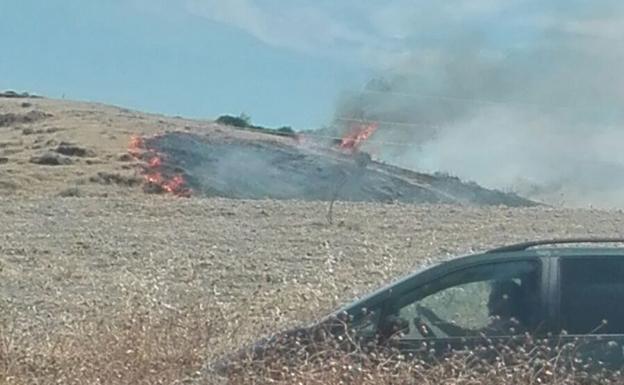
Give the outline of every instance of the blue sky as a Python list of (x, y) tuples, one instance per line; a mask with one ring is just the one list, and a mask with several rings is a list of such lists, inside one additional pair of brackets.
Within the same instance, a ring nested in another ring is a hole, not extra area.
[(366, 77), (367, 66), (355, 66), (327, 55), (318, 55), (266, 43), (247, 32), (229, 24), (212, 21), (174, 6), (151, 9), (143, 4), (119, 1), (67, 0), (21, 0), (0, 2), (0, 46), (4, 47), (0, 60), (0, 89), (26, 90), (54, 97), (100, 101), (155, 112), (196, 117), (213, 117), (220, 114), (246, 112), (259, 124), (313, 127), (327, 121), (331, 116), (336, 96), (342, 88), (360, 86)]
[[(360, 89), (371, 76), (398, 68), (420, 70), (427, 76), (427, 65), (439, 65), (452, 38), (463, 34), (480, 36), (479, 50), (496, 57), (500, 48), (526, 45), (541, 29), (555, 27), (586, 33), (588, 26), (567, 18), (564, 10), (583, 1), (567, 1), (562, 12), (560, 0), (545, 4), (535, 0), (449, 0), (445, 2), (398, 0), (390, 1), (328, 0), (118, 0), (16, 0), (0, 2), (0, 46), (4, 49), (0, 58), (0, 89), (26, 90), (54, 97), (97, 101), (166, 114), (211, 118), (223, 113), (247, 113), (256, 123), (271, 126), (292, 125), (298, 128), (314, 128), (330, 121), (341, 91)], [(591, 30), (611, 33), (608, 26)]]

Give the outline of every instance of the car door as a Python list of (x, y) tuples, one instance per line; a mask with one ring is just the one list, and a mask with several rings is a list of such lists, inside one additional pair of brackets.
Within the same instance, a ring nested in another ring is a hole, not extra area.
[(619, 368), (624, 367), (624, 256), (590, 256), (586, 257), (558, 257), (559, 275), (556, 297), (558, 310), (558, 321), (560, 333), (560, 344), (574, 343), (564, 357), (568, 360), (575, 360), (579, 363), (587, 363)]
[[(545, 323), (544, 298), (545, 286), (543, 281), (544, 261), (537, 257), (521, 258), (500, 258), (457, 266), (449, 271), (409, 290), (395, 293), (386, 301), (377, 331), (392, 345), (407, 353), (435, 352), (437, 356), (446, 352), (471, 349), (479, 345), (501, 342), (508, 345), (516, 337), (526, 332), (538, 332)], [(498, 311), (506, 314), (493, 314), (494, 304), (498, 304)]]

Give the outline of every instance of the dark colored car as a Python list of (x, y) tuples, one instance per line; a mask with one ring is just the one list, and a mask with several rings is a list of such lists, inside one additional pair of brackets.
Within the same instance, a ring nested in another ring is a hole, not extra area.
[(608, 363), (612, 367), (621, 367), (624, 363), (624, 247), (615, 247), (615, 243), (624, 244), (624, 239), (569, 239), (531, 242), (503, 247), (478, 254), (452, 259), (416, 272), (344, 307), (327, 318), (311, 326), (290, 331), (258, 343), (255, 350), (260, 352), (272, 342), (287, 336), (298, 335), (310, 339), (320, 328), (337, 335), (346, 329), (337, 325), (336, 320), (344, 320), (355, 334), (359, 343), (389, 344), (405, 353), (422, 354), (424, 350), (438, 354), (454, 350), (472, 349), (483, 343), (508, 343), (514, 336), (529, 335), (537, 338), (546, 337), (558, 344), (573, 342), (581, 346), (579, 353), (594, 360)]

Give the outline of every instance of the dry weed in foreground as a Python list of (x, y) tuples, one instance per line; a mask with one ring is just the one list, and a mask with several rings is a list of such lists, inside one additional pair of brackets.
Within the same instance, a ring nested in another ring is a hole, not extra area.
[(311, 348), (291, 338), (282, 346), (273, 346), (259, 359), (242, 361), (231, 367), (227, 375), (228, 383), (233, 385), (252, 384), (280, 384), (340, 385), (351, 384), (374, 385), (433, 384), (472, 385), (498, 385), (502, 384), (519, 385), (539, 384), (558, 385), (601, 384), (609, 385), (624, 384), (624, 379), (619, 371), (604, 369), (579, 360), (577, 354), (578, 346), (571, 344), (555, 347), (545, 341), (533, 341), (529, 336), (514, 348), (503, 345), (489, 345), (467, 352), (459, 352), (444, 358), (408, 358), (390, 349), (364, 352), (358, 348), (348, 351), (336, 349), (336, 343), (330, 341), (324, 348), (319, 345)]
[(66, 332), (36, 337), (32, 334), (17, 331), (16, 325), (3, 325), (0, 331), (0, 384), (31, 384), (201, 384), (228, 383), (233, 385), (252, 384), (369, 385), (438, 384), (461, 385), (538, 384), (561, 385), (594, 384), (624, 384), (621, 373), (602, 370), (591, 372), (569, 354), (573, 346), (564, 346), (553, 352), (550, 345), (530, 341), (515, 349), (493, 345), (444, 359), (430, 360), (407, 359), (395, 351), (374, 349), (365, 352), (349, 338), (338, 340), (326, 338), (309, 345), (296, 338), (285, 339), (272, 347), (260, 359), (238, 362), (226, 378), (220, 379), (202, 369), (215, 355), (211, 342), (226, 335), (224, 315), (209, 314), (202, 306), (189, 307), (183, 311), (160, 311), (133, 305), (126, 311), (109, 317), (79, 322)]
[(218, 333), (207, 313), (199, 306), (188, 310), (157, 314), (152, 310), (136, 310), (109, 316), (113, 319), (88, 320), (71, 327), (66, 332), (35, 337), (24, 331), (18, 332), (17, 325), (2, 325), (0, 329), (0, 384), (148, 384), (174, 384), (197, 375), (206, 359), (211, 335)]

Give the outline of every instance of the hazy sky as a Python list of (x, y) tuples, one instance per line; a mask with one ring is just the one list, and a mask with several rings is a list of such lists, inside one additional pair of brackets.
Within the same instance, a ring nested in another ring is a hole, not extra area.
[[(330, 121), (340, 91), (360, 89), (372, 75), (411, 63), (416, 71), (435, 61), (441, 46), (447, 50), (452, 36), (478, 35), (480, 52), (493, 57), (505, 56), (505, 49), (530, 44), (535, 35), (548, 28), (569, 33), (621, 38), (620, 19), (608, 20), (602, 14), (592, 19), (593, 2), (574, 0), (544, 2), (536, 0), (449, 0), (444, 2), (415, 0), (291, 0), (8, 0), (0, 2), (0, 89), (26, 90), (50, 96), (100, 101), (151, 111), (197, 117), (213, 117), (222, 113), (247, 113), (260, 125), (293, 125), (299, 128), (313, 127)], [(590, 20), (578, 21), (578, 13), (589, 14)]]
[[(327, 121), (331, 116), (339, 89), (360, 86), (367, 75), (368, 66), (364, 63), (349, 62), (338, 56), (303, 50), (265, 40), (251, 31), (240, 28), (233, 22), (205, 17), (201, 2), (109, 0), (0, 0), (0, 89), (26, 90), (50, 96), (99, 101), (156, 112), (197, 117), (213, 117), (219, 114), (246, 112), (259, 124), (313, 127)], [(247, 17), (242, 9), (240, 18)], [(207, 6), (218, 2), (206, 2)]]

